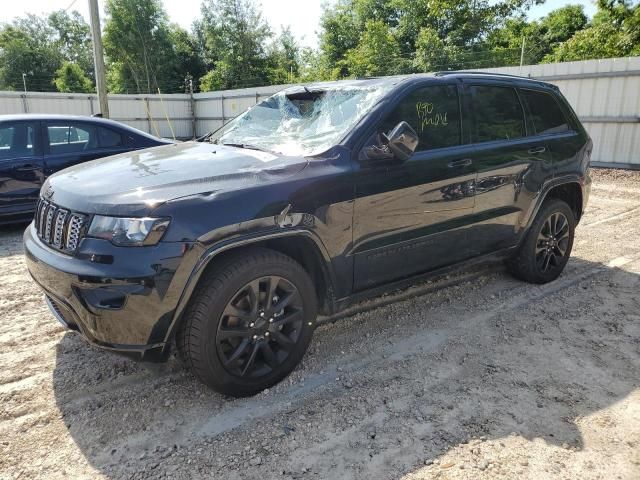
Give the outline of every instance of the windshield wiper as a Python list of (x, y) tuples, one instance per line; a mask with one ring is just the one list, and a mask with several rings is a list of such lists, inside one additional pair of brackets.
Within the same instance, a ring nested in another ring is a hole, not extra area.
[(230, 146), (240, 148), (256, 150), (265, 152), (270, 153), (274, 153), (262, 147), (261, 147), (249, 144), (237, 143), (223, 143), (220, 145)]

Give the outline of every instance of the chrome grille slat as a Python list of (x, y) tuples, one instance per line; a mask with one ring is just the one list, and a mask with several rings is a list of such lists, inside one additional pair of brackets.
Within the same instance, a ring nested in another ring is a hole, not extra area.
[(77, 249), (79, 242), (81, 238), (81, 231), (84, 224), (84, 217), (76, 214), (72, 214), (69, 223), (66, 242), (66, 249), (70, 251), (74, 251)]
[(86, 223), (88, 217), (82, 214), (73, 212), (59, 207), (43, 199), (40, 199), (36, 211), (34, 222), (38, 237), (45, 243), (53, 248), (67, 253), (72, 254), (76, 251), (83, 236)]
[(55, 222), (55, 226), (53, 240), (53, 245), (58, 248), (63, 248), (62, 242), (63, 238), (63, 231), (65, 226), (65, 222), (68, 214), (68, 210), (59, 209), (56, 216)]
[(44, 235), (44, 239), (47, 243), (51, 244), (51, 236), (53, 225), (53, 221), (57, 209), (54, 205), (50, 205), (47, 210), (46, 215), (46, 222)]

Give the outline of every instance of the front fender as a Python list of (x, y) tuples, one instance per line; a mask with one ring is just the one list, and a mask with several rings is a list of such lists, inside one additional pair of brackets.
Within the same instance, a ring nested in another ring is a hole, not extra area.
[[(220, 254), (235, 249), (249, 246), (270, 240), (291, 237), (304, 237), (312, 241), (321, 257), (326, 280), (331, 285), (335, 285), (335, 275), (328, 252), (320, 239), (315, 233), (300, 222), (296, 224), (297, 215), (301, 215), (301, 222), (307, 215), (295, 214), (286, 216), (289, 218), (278, 217), (267, 219), (260, 219), (224, 228), (208, 233), (196, 242), (188, 255), (193, 266), (181, 294), (170, 325), (166, 335), (165, 342), (169, 342), (174, 336), (186, 307), (204, 271)], [(264, 226), (271, 224), (271, 228), (255, 230), (251, 227)], [(307, 218), (307, 223), (311, 220)]]

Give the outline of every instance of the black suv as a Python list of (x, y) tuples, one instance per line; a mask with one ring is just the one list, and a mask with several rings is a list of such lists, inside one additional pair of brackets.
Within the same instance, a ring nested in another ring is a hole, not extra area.
[(330, 315), (361, 299), (403, 286), (478, 257), (503, 257), (516, 277), (538, 284), (554, 280), (568, 263), (576, 226), (586, 205), (590, 184), (588, 172), (592, 142), (556, 86), (523, 78), (497, 75), (447, 72), (436, 74), (334, 82), (288, 88), (252, 108), (217, 131), (199, 140), (133, 152), (74, 166), (52, 176), (44, 183), (35, 218), (24, 234), (27, 265), (57, 319), (99, 346), (150, 361), (166, 360), (173, 342), (193, 372), (204, 382), (224, 394), (251, 395), (281, 380), (299, 363), (310, 341), (318, 313)]

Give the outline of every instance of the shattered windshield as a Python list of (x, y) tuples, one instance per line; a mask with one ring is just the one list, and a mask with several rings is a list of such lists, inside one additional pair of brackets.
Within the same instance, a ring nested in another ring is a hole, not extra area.
[(261, 149), (285, 155), (312, 155), (320, 153), (339, 143), (351, 128), (379, 101), (389, 88), (381, 85), (363, 87), (355, 86), (344, 86), (325, 88), (294, 87), (278, 93), (251, 108), (211, 135), (207, 140), (220, 144), (230, 144), (247, 148)]

